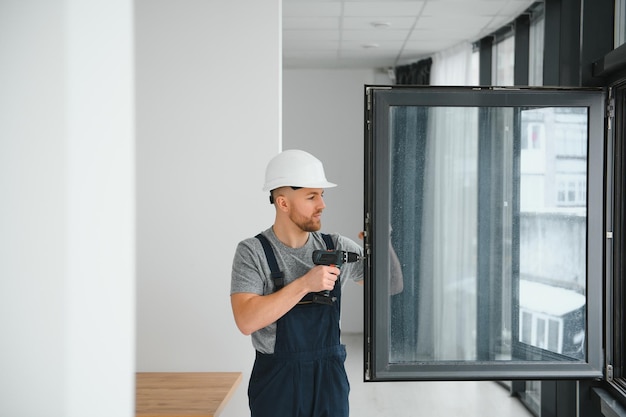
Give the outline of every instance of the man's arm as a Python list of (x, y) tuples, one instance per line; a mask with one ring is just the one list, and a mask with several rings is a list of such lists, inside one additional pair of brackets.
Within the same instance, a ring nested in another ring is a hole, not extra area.
[(275, 322), (289, 311), (308, 293), (326, 290), (332, 290), (340, 272), (337, 267), (320, 265), (311, 269), (308, 273), (292, 282), (277, 292), (266, 295), (260, 295), (252, 293), (235, 293), (231, 295), (231, 304), (236, 324), (243, 334), (248, 335)]

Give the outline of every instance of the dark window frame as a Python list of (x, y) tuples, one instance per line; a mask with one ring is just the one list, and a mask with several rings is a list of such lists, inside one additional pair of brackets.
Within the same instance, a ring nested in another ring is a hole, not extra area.
[[(587, 245), (587, 307), (588, 311), (587, 324), (588, 354), (586, 363), (562, 363), (550, 362), (539, 365), (530, 363), (501, 365), (492, 363), (446, 364), (422, 364), (402, 367), (409, 373), (395, 372), (401, 368), (388, 363), (380, 365), (380, 354), (385, 348), (377, 345), (378, 335), (387, 333), (387, 329), (375, 321), (376, 309), (385, 309), (385, 301), (375, 302), (376, 294), (381, 292), (376, 277), (377, 267), (382, 271), (388, 268), (387, 250), (377, 249), (387, 247), (386, 232), (388, 228), (387, 220), (378, 221), (380, 209), (376, 204), (378, 193), (384, 195), (389, 192), (384, 185), (389, 177), (380, 174), (388, 167), (376, 160), (376, 156), (388, 154), (389, 150), (381, 139), (390, 128), (382, 119), (392, 105), (410, 105), (453, 106), (502, 105), (493, 101), (493, 97), (506, 97), (507, 106), (524, 106), (530, 103), (523, 101), (535, 93), (543, 97), (535, 105), (565, 105), (561, 98), (569, 93), (568, 105), (575, 105), (575, 90), (564, 88), (559, 89), (537, 88), (503, 88), (403, 87), (387, 87), (366, 86), (366, 140), (365, 147), (366, 187), (365, 194), (366, 232), (365, 245), (368, 256), (366, 271), (365, 306), (365, 349), (366, 354), (365, 371), (365, 380), (414, 380), (416, 375), (425, 380), (444, 380), (485, 379), (489, 380), (579, 378), (602, 378), (604, 366), (601, 341), (602, 321), (602, 305), (603, 249)], [(590, 128), (596, 137), (590, 137), (588, 177), (590, 185), (588, 192), (588, 239), (592, 242), (603, 242), (604, 218), (603, 190), (604, 170), (604, 134), (598, 139), (598, 132), (604, 132), (604, 101), (591, 105)], [(421, 97), (417, 104), (411, 95), (417, 92)], [(447, 94), (446, 100), (442, 99), (441, 93)]]

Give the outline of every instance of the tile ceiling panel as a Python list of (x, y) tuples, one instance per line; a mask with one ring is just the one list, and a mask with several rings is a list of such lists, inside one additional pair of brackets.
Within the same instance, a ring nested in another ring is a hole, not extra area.
[(347, 41), (354, 41), (362, 44), (365, 39), (370, 39), (372, 43), (378, 43), (386, 41), (404, 41), (407, 37), (407, 31), (393, 30), (378, 31), (372, 30), (351, 30), (349, 31), (343, 31), (342, 40)]
[[(343, 23), (342, 28), (346, 31), (364, 29), (375, 29), (373, 23), (386, 23), (390, 25), (388, 30), (409, 30), (415, 24), (415, 17), (400, 17), (380, 16), (375, 19), (371, 17), (345, 17), (342, 19)], [(382, 29), (376, 29), (378, 30), (383, 31)]]
[(344, 4), (344, 16), (353, 16), (351, 17), (362, 16), (373, 17), (377, 18), (381, 16), (399, 17), (406, 16), (413, 16), (419, 13), (424, 6), (425, 2), (423, 1), (408, 1), (400, 2), (378, 1), (372, 1), (368, 2), (348, 2)]
[(425, 7), (423, 14), (426, 16), (440, 16), (444, 15), (457, 16), (474, 16), (478, 15), (487, 16), (495, 16), (500, 12), (501, 5), (492, 1), (482, 1), (474, 0), (470, 1), (448, 0), (441, 0), (439, 1), (429, 1)]
[[(460, 16), (449, 16), (444, 19), (438, 17), (424, 16), (419, 19), (415, 28), (418, 30), (425, 30), (430, 31), (432, 35), (453, 30), (462, 34), (473, 33), (478, 33), (492, 21), (494, 17), (482, 16), (476, 16), (471, 19), (467, 19)], [(415, 33), (416, 36), (422, 36), (425, 34), (421, 33)]]
[(306, 43), (313, 43), (321, 41), (333, 40), (338, 42), (340, 40), (341, 36), (339, 29), (333, 30), (325, 30), (321, 31), (309, 30), (301, 30), (290, 32), (288, 37), (285, 39), (283, 39), (283, 43), (290, 42), (297, 47), (298, 45), (302, 46)]
[(287, 68), (386, 68), (418, 60), (464, 42), (471, 43), (510, 23), (530, 6), (535, 0), (349, 0), (282, 0), (283, 20), (283, 65)]
[(293, 31), (311, 29), (339, 29), (341, 21), (340, 17), (297, 17), (283, 18), (282, 25), (283, 23), (283, 30), (295, 30)]

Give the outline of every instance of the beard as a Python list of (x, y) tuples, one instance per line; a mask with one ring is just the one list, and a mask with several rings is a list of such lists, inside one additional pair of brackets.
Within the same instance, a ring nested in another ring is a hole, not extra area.
[[(302, 230), (308, 232), (313, 232), (321, 230), (321, 222), (318, 218), (310, 217), (308, 218), (297, 214), (291, 213), (290, 216), (290, 220), (295, 224)], [(317, 213), (315, 214), (319, 214), (322, 212)]]

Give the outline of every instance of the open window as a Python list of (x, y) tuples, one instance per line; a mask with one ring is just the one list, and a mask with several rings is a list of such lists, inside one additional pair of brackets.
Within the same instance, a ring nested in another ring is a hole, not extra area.
[(420, 380), (597, 378), (603, 375), (602, 340), (602, 299), (604, 230), (605, 122), (606, 92), (600, 89), (426, 87), (366, 86), (365, 161), (365, 244), (367, 255), (365, 303), (365, 380)]

